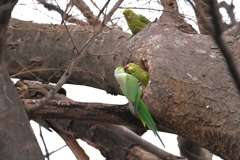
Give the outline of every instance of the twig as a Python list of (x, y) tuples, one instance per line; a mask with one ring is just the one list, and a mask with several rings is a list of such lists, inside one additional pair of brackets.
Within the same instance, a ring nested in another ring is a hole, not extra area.
[(54, 96), (54, 95), (62, 86), (68, 80), (78, 63), (85, 54), (82, 53), (87, 53), (88, 48), (90, 48), (86, 46), (90, 46), (87, 44), (90, 44), (103, 29), (106, 24), (110, 19), (113, 14), (123, 1), (124, 0), (119, 0), (113, 7), (110, 12), (106, 15), (102, 23), (98, 25), (93, 34), (87, 41), (84, 46), (80, 49), (76, 56), (72, 61), (69, 66), (69, 68), (65, 71), (63, 75), (57, 83), (57, 85), (48, 92), (48, 94), (43, 97), (39, 102), (39, 103), (32, 106), (26, 109), (27, 112), (32, 112), (37, 110), (41, 107)]
[(83, 0), (71, 0), (74, 5), (79, 9), (86, 18), (88, 22), (91, 26), (96, 26), (100, 24), (101, 22), (98, 17), (96, 17), (90, 9)]
[(62, 19), (65, 20), (69, 19), (71, 16), (71, 15), (66, 14), (60, 7), (53, 4), (48, 3), (44, 0), (36, 0), (46, 8), (49, 10), (53, 10), (57, 12), (61, 15)]
[[(93, 0), (90, 0), (92, 3), (99, 11), (100, 13), (100, 9), (101, 10)], [(112, 26), (114, 27), (115, 26), (120, 27), (118, 26), (113, 22), (112, 23), (112, 18), (111, 21), (110, 21)], [(107, 16), (105, 15), (107, 14), (103, 13), (102, 12), (103, 16)], [(119, 8), (120, 8), (120, 7), (119, 6)], [(119, 18), (118, 17), (118, 19), (119, 19)]]
[(106, 24), (110, 19), (113, 14), (117, 9), (118, 7), (119, 9), (119, 7), (123, 1), (124, 0), (118, 0), (117, 4), (116, 2), (115, 4), (108, 14), (108, 15), (104, 17), (104, 21), (103, 24), (106, 25)]
[(51, 155), (60, 150), (67, 146), (68, 145), (65, 145), (49, 153), (49, 155)]
[[(95, 7), (100, 11), (100, 9), (93, 0), (90, 0)], [(104, 14), (104, 16), (105, 16), (105, 15)]]
[[(132, 9), (141, 9), (146, 10), (159, 11), (166, 11), (162, 9), (157, 9), (151, 8), (151, 9), (143, 7), (118, 7), (121, 9), (127, 9), (125, 8)], [(173, 11), (168, 11), (171, 12)]]
[(220, 26), (221, 26), (218, 15), (215, 10), (214, 2), (213, 1), (209, 1), (212, 18), (213, 26), (214, 26), (214, 30), (211, 28), (209, 23), (205, 21), (205, 20), (199, 11), (198, 11), (190, 0), (187, 0), (196, 12), (198, 12), (201, 17), (206, 24), (207, 24), (208, 28), (209, 31), (216, 43), (219, 47), (227, 63), (230, 74), (232, 75), (239, 92), (240, 92), (240, 77), (238, 69), (231, 52), (227, 45), (224, 41), (222, 37), (222, 30)]
[(50, 160), (50, 156), (49, 158), (50, 155), (48, 151), (47, 146), (45, 142), (44, 138), (42, 134), (42, 130), (40, 125), (39, 124), (40, 136), (44, 145), (45, 150), (46, 154), (45, 157), (49, 160)]
[(97, 14), (98, 19), (102, 13), (105, 14), (103, 12), (104, 10), (108, 5), (110, 1), (111, 0), (108, 0), (100, 11), (98, 15)]
[(77, 138), (74, 138), (72, 134), (69, 132), (65, 130), (60, 126), (59, 125), (58, 123), (51, 121), (46, 121), (51, 128), (64, 140), (67, 145), (71, 150), (73, 152), (77, 159), (82, 160), (89, 160), (89, 156), (87, 155), (83, 149), (78, 143), (76, 139)]

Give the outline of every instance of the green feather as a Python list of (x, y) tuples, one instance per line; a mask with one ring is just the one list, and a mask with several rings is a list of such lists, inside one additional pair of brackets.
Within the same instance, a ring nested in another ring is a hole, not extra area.
[(124, 15), (126, 20), (129, 27), (129, 28), (133, 34), (136, 34), (144, 28), (150, 21), (144, 16), (139, 14), (135, 14), (132, 10), (128, 9), (125, 9), (123, 12)]
[(144, 16), (140, 14), (138, 14), (140, 21), (146, 24), (147, 25), (150, 21)]
[(146, 86), (148, 84), (149, 80), (149, 76), (148, 72), (144, 70), (138, 65), (134, 63), (130, 63), (123, 68), (126, 70), (132, 75), (140, 81), (138, 82), (140, 82)]
[(143, 101), (140, 98), (139, 102), (138, 111), (137, 109), (137, 114), (142, 122), (145, 128), (146, 124), (150, 130), (151, 129), (153, 132), (158, 138), (164, 147), (165, 147), (165, 146), (159, 135), (158, 135), (156, 126), (154, 121), (151, 116), (151, 115)]
[(115, 77), (120, 86), (120, 88), (121, 90), (128, 100), (134, 107), (134, 112), (137, 113), (138, 116), (142, 123), (145, 128), (146, 124), (150, 130), (151, 129), (155, 135), (157, 135), (159, 139), (163, 145), (165, 147), (157, 132), (157, 129), (155, 124), (151, 116), (151, 115), (143, 101), (141, 99), (142, 94), (139, 86), (138, 81), (135, 77), (129, 74), (127, 74), (122, 66), (120, 66), (115, 69), (114, 74)]

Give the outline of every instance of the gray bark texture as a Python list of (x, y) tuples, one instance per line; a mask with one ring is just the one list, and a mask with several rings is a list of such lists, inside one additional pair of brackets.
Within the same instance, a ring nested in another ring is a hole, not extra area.
[[(186, 160), (186, 158), (170, 154), (164, 151), (139, 137), (137, 134), (142, 135), (144, 128), (139, 128), (135, 125), (134, 127), (125, 127), (117, 125), (111, 125), (115, 123), (127, 126), (129, 125), (133, 125), (134, 121), (130, 121), (131, 118), (136, 120), (136, 117), (132, 116), (126, 108), (127, 105), (122, 105), (122, 109), (118, 107), (113, 108), (113, 106), (104, 104), (100, 108), (100, 104), (95, 105), (90, 103), (87, 107), (85, 103), (77, 103), (66, 97), (62, 94), (58, 93), (54, 95), (53, 99), (38, 111), (29, 113), (29, 117), (46, 129), (55, 131), (61, 136), (77, 158), (80, 159), (88, 159), (88, 157), (75, 140), (79, 138), (83, 140), (92, 146), (98, 149), (106, 159), (118, 159), (122, 160), (129, 159), (140, 159), (138, 160), (154, 159)], [(42, 98), (53, 85), (41, 84), (35, 82), (23, 81), (18, 81), (15, 85), (18, 91), (19, 95), (23, 100), (26, 108), (29, 103), (37, 103), (35, 99)], [(49, 111), (50, 108), (54, 108), (54, 112)], [(125, 110), (125, 113), (121, 112), (121, 110)], [(116, 115), (116, 110), (120, 112)], [(127, 119), (123, 121), (124, 117)], [(108, 121), (103, 121), (108, 119)], [(110, 122), (111, 124), (106, 124)], [(57, 101), (57, 103), (53, 103)]]
[[(131, 61), (141, 65), (148, 70), (150, 77), (150, 82), (143, 91), (143, 99), (150, 111), (154, 119), (159, 130), (177, 134), (183, 137), (225, 159), (240, 159), (239, 146), (240, 142), (239, 127), (239, 105), (240, 103), (239, 94), (227, 69), (224, 58), (210, 36), (206, 35), (192, 34), (187, 34), (177, 30), (175, 25), (171, 23), (156, 22), (149, 25), (133, 37), (119, 30), (104, 30), (94, 42), (91, 48), (81, 60), (78, 66), (68, 81), (68, 83), (90, 86), (105, 90), (112, 95), (121, 94), (118, 86), (113, 74), (115, 68), (120, 65), (124, 65)], [(74, 47), (64, 27), (58, 26), (51, 26), (44, 24), (36, 24), (14, 20), (9, 26), (7, 43), (6, 44), (6, 52), (10, 56), (7, 63), (9, 74), (13, 77), (24, 79), (36, 80), (44, 82), (56, 82), (62, 74), (75, 54)], [(79, 26), (68, 26), (73, 39), (79, 48), (85, 44), (85, 42), (92, 33), (91, 28), (86, 28)], [(225, 39), (232, 50), (236, 61), (239, 61), (239, 42), (237, 38), (226, 36)]]
[(11, 12), (16, 2), (11, 0), (7, 1), (6, 0), (0, 2), (0, 53), (0, 112), (0, 157), (1, 160), (12, 160), (17, 159), (22, 160), (33, 159), (40, 160), (44, 159), (35, 137), (30, 126), (28, 118), (23, 105), (15, 89), (7, 71), (5, 65), (4, 60), (5, 62), (4, 54), (6, 54), (4, 50), (5, 46), (7, 27), (11, 16)]

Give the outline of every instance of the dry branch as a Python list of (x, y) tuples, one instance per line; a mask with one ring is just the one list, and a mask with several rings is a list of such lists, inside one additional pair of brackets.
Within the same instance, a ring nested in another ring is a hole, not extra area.
[(236, 18), (235, 17), (234, 10), (235, 6), (233, 4), (233, 0), (232, 3), (230, 5), (228, 4), (224, 1), (220, 2), (218, 5), (220, 10), (220, 8), (225, 8), (226, 12), (227, 12), (229, 17), (230, 17), (231, 23), (232, 24), (228, 25), (226, 23), (223, 25), (227, 25), (228, 27), (224, 29), (226, 30), (233, 26), (237, 24)]
[[(137, 157), (141, 154), (146, 154), (150, 157), (156, 157), (165, 159), (167, 158), (172, 160), (185, 159), (182, 157), (178, 157), (170, 154), (156, 147), (142, 139), (136, 134), (124, 127), (116, 126), (117, 125), (103, 124), (101, 123), (97, 124), (97, 122), (103, 122), (102, 119), (108, 118), (108, 122), (111, 121), (111, 123), (118, 123), (122, 121), (128, 122), (128, 115), (117, 111), (114, 112), (119, 114), (112, 114), (114, 109), (107, 106), (103, 107), (98, 107), (93, 108), (94, 104), (83, 104), (75, 102), (68, 98), (63, 95), (55, 94), (54, 100), (52, 105), (56, 105), (53, 113), (48, 109), (53, 107), (48, 107), (47, 112), (41, 113), (41, 117), (31, 117), (36, 112), (29, 113), (29, 116), (42, 126), (49, 130), (53, 129), (55, 131), (61, 136), (73, 152), (77, 158), (84, 157), (86, 160), (87, 158), (83, 150), (78, 144), (74, 138), (80, 138), (86, 141), (91, 145), (99, 149), (106, 154), (105, 157), (118, 157), (118, 159), (124, 159), (133, 157)], [(44, 84), (37, 83), (29, 81), (19, 81), (14, 85), (17, 89), (19, 94), (22, 98), (26, 98), (37, 99), (42, 97), (48, 92), (41, 92), (45, 90), (50, 90), (52, 86)], [(120, 148), (116, 150), (114, 149), (112, 143), (106, 143), (106, 138), (110, 141), (114, 141), (114, 145), (116, 145)], [(118, 122), (108, 117), (121, 117)], [(85, 120), (94, 120), (95, 122), (87, 121), (89, 122), (81, 121), (77, 121), (77, 119)], [(37, 100), (24, 100), (24, 102), (33, 102)], [(97, 126), (98, 129), (100, 127), (101, 134), (98, 134), (99, 130), (95, 130)], [(128, 109), (128, 113), (130, 118), (133, 117), (130, 112)], [(63, 109), (63, 112), (59, 112), (59, 108)], [(85, 130), (91, 130), (90, 134)], [(44, 114), (52, 115), (45, 117)], [(65, 103), (61, 102), (65, 99)], [(43, 109), (42, 107), (40, 110), (36, 111), (37, 112)], [(56, 113), (60, 116), (56, 116), (55, 112)], [(144, 160), (144, 157), (139, 158)], [(48, 118), (47, 121), (43, 119)], [(129, 124), (133, 126), (130, 121)], [(85, 127), (84, 130), (80, 128)], [(51, 104), (51, 101), (47, 102)], [(91, 138), (92, 135), (95, 138)], [(85, 109), (88, 110), (86, 113)], [(139, 124), (141, 122), (138, 120)], [(121, 152), (123, 154), (118, 154)], [(83, 118), (88, 117), (87, 119)], [(85, 105), (84, 107), (81, 105)], [(113, 148), (112, 150), (109, 148)], [(128, 125), (127, 123), (124, 124)]]
[(70, 132), (64, 130), (62, 126), (58, 126), (60, 125), (55, 121), (48, 121), (46, 120), (47, 123), (51, 128), (52, 129), (63, 139), (74, 154), (78, 160), (89, 160), (89, 158), (87, 154), (85, 152), (83, 148), (79, 145), (77, 141)]
[[(88, 39), (85, 43), (80, 50), (78, 50), (76, 45), (73, 42), (74, 47), (77, 51), (77, 53), (74, 57), (74, 59), (70, 61), (70, 63), (68, 67), (64, 72), (64, 73), (58, 81), (56, 85), (40, 100), (38, 104), (35, 104), (30, 107), (26, 108), (27, 110), (25, 111), (30, 112), (31, 112), (35, 111), (39, 109), (48, 101), (53, 97), (55, 93), (59, 91), (60, 89), (66, 82), (72, 74), (74, 70), (74, 69), (82, 58), (87, 55), (87, 51), (91, 48), (91, 45), (90, 45), (95, 39), (98, 35), (102, 31), (106, 24), (110, 19), (113, 14), (120, 5), (121, 4), (123, 0), (119, 0), (112, 8), (109, 13), (105, 16), (103, 22), (100, 24), (95, 28), (93, 33)], [(67, 27), (66, 28), (68, 34), (69, 32), (69, 31)], [(72, 37), (69, 33), (69, 36), (72, 40)]]
[[(34, 112), (32, 112), (28, 114), (30, 119), (72, 119), (96, 121), (99, 122), (115, 124), (130, 126), (134, 127), (139, 126), (137, 127), (142, 127), (141, 123), (136, 117), (132, 115), (128, 108), (128, 105), (114, 105), (98, 103), (88, 103), (74, 102), (64, 101), (54, 100), (50, 100), (49, 102), (38, 110)], [(23, 101), (26, 108), (36, 103), (38, 103), (39, 100), (24, 99)]]
[(66, 21), (70, 23), (74, 23), (80, 25), (84, 25), (84, 26), (88, 25), (87, 23), (81, 20), (75, 18), (71, 15), (67, 13), (68, 7), (72, 6), (71, 5), (70, 2), (67, 6), (65, 11), (64, 11), (57, 5), (55, 5), (51, 3), (49, 3), (45, 0), (36, 0), (41, 4), (47, 9), (50, 11), (54, 11), (58, 12), (61, 15), (62, 19), (62, 23), (61, 23), (62, 25), (64, 21)]
[(83, 14), (86, 18), (89, 24), (89, 25), (93, 26), (97, 26), (102, 22), (99, 19), (99, 17), (95, 16), (91, 10), (83, 0), (71, 0), (71, 1)]
[(198, 13), (202, 20), (205, 24), (209, 32), (218, 46), (222, 53), (227, 63), (228, 68), (231, 75), (232, 75), (236, 85), (237, 85), (239, 93), (240, 91), (240, 73), (237, 65), (232, 54), (232, 52), (224, 40), (222, 36), (222, 32), (221, 21), (220, 22), (221, 16), (219, 16), (219, 11), (217, 7), (216, 9), (216, 2), (214, 1), (209, 1), (208, 6), (210, 10), (210, 14), (212, 18), (212, 23), (207, 22), (204, 18), (200, 11), (195, 7), (191, 1), (189, 1), (189, 2), (195, 11), (197, 13)]

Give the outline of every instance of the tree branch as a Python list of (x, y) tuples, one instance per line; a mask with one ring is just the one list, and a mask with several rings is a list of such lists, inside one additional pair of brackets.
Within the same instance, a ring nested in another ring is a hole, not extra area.
[(50, 155), (48, 151), (47, 146), (45, 142), (44, 138), (42, 134), (42, 130), (40, 124), (39, 127), (40, 136), (42, 140), (44, 147), (46, 153), (45, 156), (47, 159), (48, 160), (50, 160), (49, 155), (50, 157)]
[(99, 24), (94, 33), (86, 42), (84, 46), (79, 50), (75, 57), (70, 64), (68, 68), (59, 80), (56, 86), (50, 90), (48, 94), (40, 100), (38, 104), (34, 104), (33, 106), (27, 108), (26, 112), (32, 112), (37, 110), (41, 107), (54, 96), (54, 95), (66, 82), (72, 74), (79, 61), (80, 61), (82, 57), (84, 57), (87, 50), (90, 49), (90, 45), (89, 45), (98, 35), (106, 24), (108, 22), (115, 11), (119, 6), (122, 2), (124, 0), (119, 0), (113, 7), (109, 13), (106, 16), (101, 24)]
[[(128, 104), (124, 105), (114, 105), (98, 103), (87, 103), (75, 102), (63, 101), (55, 100), (51, 100), (47, 102), (47, 104), (42, 107), (38, 110), (37, 111), (28, 113), (30, 119), (73, 119), (86, 120), (97, 121), (105, 123), (109, 123), (129, 126), (136, 127), (136, 126), (141, 128), (143, 127), (140, 121), (136, 117), (132, 115), (130, 111), (129, 112)], [(23, 102), (25, 106), (25, 109), (37, 103), (38, 103), (39, 100), (28, 99), (24, 99)]]
[[(87, 56), (83, 57), (75, 69), (73, 74), (68, 81), (68, 83), (90, 86), (103, 89), (112, 94), (122, 94), (113, 75), (114, 70), (116, 66), (123, 65), (130, 61), (137, 63), (143, 61), (149, 72), (150, 80), (151, 81), (143, 91), (143, 99), (154, 119), (159, 130), (178, 134), (197, 144), (226, 159), (230, 159), (233, 154), (235, 159), (239, 159), (240, 155), (238, 152), (231, 152), (232, 145), (239, 147), (240, 141), (238, 133), (240, 121), (238, 117), (240, 100), (238, 95), (238, 91), (231, 77), (225, 64), (225, 61), (219, 49), (210, 36), (197, 34), (193, 36), (185, 33), (179, 32), (173, 24), (165, 22), (163, 23), (154, 23), (144, 28), (140, 35), (127, 40), (128, 34), (117, 30), (100, 34), (103, 39), (102, 44), (93, 43), (87, 52)], [(34, 73), (38, 78), (46, 82), (56, 82), (63, 72), (69, 61), (75, 54), (73, 50), (74, 46), (70, 43), (70, 39), (65, 30), (58, 26), (56, 28), (44, 29), (47, 25), (39, 25), (28, 22), (24, 23), (16, 22), (11, 25), (6, 49), (6, 53), (11, 56), (8, 62), (8, 70), (11, 75), (17, 75), (23, 79), (37, 79), (30, 73)], [(73, 39), (78, 42), (75, 44), (82, 47), (91, 35), (91, 31), (85, 29), (75, 30), (74, 26), (69, 26)], [(239, 63), (240, 57), (238, 53), (240, 41), (236, 38), (227, 36), (229, 45), (233, 51), (234, 56)], [(34, 63), (29, 60), (35, 57), (39, 57), (43, 60)], [(39, 32), (40, 36), (39, 40), (35, 42), (34, 38)], [(31, 41), (25, 37), (27, 32), (28, 37), (33, 37)], [(24, 66), (26, 68), (25, 73), (21, 72)]]
[(164, 8), (163, 14), (161, 15), (159, 20), (165, 22), (163, 21), (171, 22), (175, 23), (178, 29), (186, 33), (192, 34), (196, 34), (197, 32), (191, 25), (185, 22), (184, 17), (184, 16), (179, 13), (178, 5), (176, 1), (177, 0), (161, 0), (161, 3)]
[[(227, 10), (228, 16), (229, 16), (231, 20), (231, 24), (230, 27), (234, 26), (234, 24), (235, 26), (237, 22), (235, 17), (234, 10), (235, 7), (232, 2), (229, 6), (225, 1), (223, 1), (218, 4), (219, 8), (225, 8), (226, 12)], [(226, 27), (225, 31), (227, 29)]]
[(83, 14), (86, 18), (88, 22), (91, 26), (97, 26), (102, 22), (99, 19), (99, 17), (96, 17), (90, 9), (83, 0), (71, 0), (71, 1)]
[(84, 25), (84, 26), (88, 25), (87, 23), (81, 20), (74, 18), (71, 14), (70, 16), (67, 12), (68, 8), (70, 5), (69, 3), (68, 6), (67, 6), (65, 11), (63, 11), (60, 7), (53, 4), (47, 3), (46, 0), (36, 0), (41, 4), (47, 9), (50, 11), (52, 11), (52, 10), (57, 12), (61, 15), (62, 19), (62, 23), (61, 23), (62, 25), (64, 21), (66, 21), (70, 23), (74, 23), (80, 25)]
[[(102, 134), (109, 139), (115, 141), (114, 144), (120, 148), (112, 153), (112, 151), (107, 151), (107, 154), (116, 157), (123, 157), (119, 159), (124, 159), (132, 157), (138, 157), (138, 159), (145, 159), (143, 155), (139, 157), (139, 153), (148, 155), (151, 160), (154, 157), (158, 159), (163, 157), (169, 159), (173, 160), (180, 159), (185, 159), (182, 157), (178, 157), (161, 150), (158, 148), (140, 138), (139, 136), (128, 129), (124, 127), (120, 127), (113, 125), (105, 125), (101, 122), (102, 118), (98, 119), (100, 117), (104, 117), (104, 119), (108, 119), (108, 122), (114, 123), (115, 122), (109, 119), (111, 117), (118, 117), (118, 115), (125, 121), (130, 117), (124, 113), (120, 116), (122, 108), (127, 109), (123, 106), (116, 110), (117, 115), (113, 113), (114, 108), (109, 107), (110, 105), (103, 107), (101, 106), (93, 108), (94, 104), (89, 103), (87, 104), (74, 102), (63, 95), (56, 94), (54, 99), (58, 99), (65, 100), (65, 104), (61, 102), (63, 101), (55, 100), (54, 106), (55, 105), (59, 106), (56, 108), (65, 109), (61, 112), (61, 116), (56, 116), (55, 112), (56, 113), (60, 113), (58, 109), (54, 109), (55, 113), (50, 110), (53, 110), (49, 106), (45, 109), (49, 112), (46, 113), (52, 116), (44, 117), (45, 113), (41, 114), (41, 117), (34, 117), (37, 118), (42, 118), (40, 119), (33, 119), (48, 130), (50, 128), (57, 132), (65, 141), (74, 153), (76, 157), (83, 159), (88, 159), (87, 155), (84, 152), (77, 143), (73, 135), (79, 135), (83, 136), (86, 132), (88, 139), (82, 137), (80, 138), (88, 142), (92, 140), (91, 136), (96, 135), (93, 142), (89, 143), (92, 145), (102, 145), (101, 147), (95, 146), (93, 147), (97, 148), (101, 148), (100, 150), (102, 151), (107, 148), (111, 147), (112, 144), (107, 142), (93, 129), (97, 128), (90, 124), (93, 122), (86, 122), (82, 121), (83, 120), (92, 120), (100, 122), (97, 126), (101, 128), (101, 134)], [(48, 92), (43, 90), (47, 89), (51, 89), (51, 86), (43, 84), (26, 81), (24, 82), (18, 81), (15, 85), (18, 90), (19, 95), (23, 98), (39, 98)], [(31, 102), (36, 100), (22, 100), (25, 102)], [(128, 114), (136, 119), (136, 117), (132, 116), (128, 108)], [(134, 120), (128, 123), (134, 126)], [(87, 133), (88, 128), (91, 130), (91, 134)], [(120, 152), (127, 152), (127, 153), (119, 155)], [(75, 127), (79, 128), (75, 131), (73, 130)], [(143, 127), (139, 120), (138, 121), (141, 127)], [(84, 129), (77, 130), (81, 127), (84, 127)], [(52, 119), (44, 120), (46, 118), (50, 118)], [(77, 121), (76, 119), (81, 119), (81, 121)], [(67, 119), (75, 119), (73, 120), (65, 120)], [(111, 138), (107, 137), (111, 134)], [(59, 119), (53, 120), (56, 118), (61, 118)], [(42, 108), (41, 109), (35, 112), (39, 112)], [(69, 115), (67, 117), (63, 115)], [(85, 126), (86, 123), (89, 126)], [(80, 133), (84, 131), (84, 134)], [(49, 101), (49, 103), (53, 101)], [(34, 114), (34, 112), (30, 114)], [(75, 115), (72, 113), (76, 113)], [(87, 117), (87, 119), (83, 119)]]
[[(160, 159), (179, 160), (185, 160), (185, 158), (183, 157), (176, 156), (168, 153), (164, 151), (144, 140), (131, 131), (124, 127), (123, 127), (116, 125), (102, 124), (98, 124), (91, 122), (79, 121), (76, 121), (72, 122), (70, 127), (71, 131), (75, 133), (76, 134), (74, 134), (76, 138), (80, 138), (90, 144), (96, 148), (100, 148), (101, 153), (106, 157), (106, 159), (112, 158), (113, 159), (126, 159), (126, 157), (130, 156), (130, 158), (132, 154), (136, 155), (140, 154), (133, 151), (135, 147), (139, 147), (141, 152), (139, 153), (144, 153), (144, 150), (148, 152), (148, 154), (150, 153), (160, 158)], [(140, 156), (139, 158), (140, 160), (144, 160), (144, 158)], [(101, 142), (104, 141), (104, 143)]]
[[(222, 30), (220, 20), (219, 22), (220, 18), (218, 15), (216, 11), (216, 7), (214, 2), (213, 1), (209, 1), (209, 4), (212, 17), (213, 20), (212, 20), (214, 28), (214, 30), (210, 27), (209, 23), (208, 23), (202, 18), (202, 20), (206, 23), (213, 38), (220, 49), (225, 59), (228, 66), (229, 71), (233, 77), (234, 81), (238, 88), (239, 93), (240, 91), (240, 76), (239, 71), (237, 67), (237, 65), (231, 52), (232, 52), (224, 41), (222, 37)], [(190, 0), (188, 0), (196, 12), (198, 12), (201, 17), (203, 16), (201, 14), (195, 7)]]
[(88, 156), (83, 149), (78, 143), (71, 133), (67, 132), (68, 131), (63, 130), (61, 126), (59, 126), (57, 122), (50, 121), (46, 120), (46, 121), (51, 128), (63, 139), (74, 154), (78, 160), (89, 160), (89, 157)]

